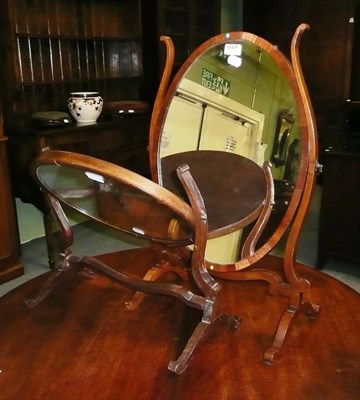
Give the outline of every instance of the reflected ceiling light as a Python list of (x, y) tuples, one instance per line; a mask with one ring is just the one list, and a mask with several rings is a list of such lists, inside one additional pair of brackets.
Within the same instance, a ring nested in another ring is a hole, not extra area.
[(236, 68), (240, 67), (242, 63), (242, 57), (241, 59), (242, 51), (242, 45), (238, 43), (228, 43), (224, 46), (219, 48), (215, 48), (212, 53), (212, 57), (219, 59), (226, 65), (230, 65)]
[(101, 183), (105, 183), (105, 178), (102, 176), (98, 174), (88, 171), (86, 171), (85, 174), (88, 178), (94, 181)]
[(227, 59), (227, 63), (232, 66), (236, 68), (239, 68), (241, 66), (242, 62), (242, 58), (235, 55), (230, 55)]

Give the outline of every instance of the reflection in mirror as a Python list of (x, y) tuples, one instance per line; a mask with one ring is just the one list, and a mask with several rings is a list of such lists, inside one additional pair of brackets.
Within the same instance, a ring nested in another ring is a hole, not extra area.
[[(226, 42), (214, 46), (198, 57), (180, 81), (175, 94), (168, 108), (160, 140), (160, 157), (189, 150), (209, 150), (213, 149), (237, 153), (247, 157), (261, 165), (265, 159), (270, 160), (275, 136), (278, 130), (278, 116), (286, 109), (292, 114), (292, 128), (288, 138), (289, 142), (300, 135), (296, 117), (296, 106), (291, 88), (281, 68), (267, 52), (252, 43), (243, 40), (230, 43), (241, 47), (241, 64), (236, 66), (229, 64), (225, 51)], [(283, 170), (274, 165), (273, 174), (276, 178), (282, 177)]]
[[(209, 47), (195, 59), (180, 79), (167, 107), (159, 143), (159, 181), (162, 185), (162, 159), (173, 154), (196, 150), (218, 150), (234, 153), (248, 158), (260, 165), (267, 161), (272, 162), (272, 173), (275, 183), (275, 188), (281, 190), (280, 194), (276, 192), (275, 197), (282, 196), (284, 192), (282, 189), (285, 183), (287, 198), (282, 203), (281, 211), (272, 214), (259, 243), (263, 243), (273, 234), (287, 209), (296, 180), (300, 162), (301, 134), (297, 106), (288, 73), (263, 46), (243, 39), (229, 41), (224, 37), (223, 41)], [(207, 259), (217, 263), (230, 263), (239, 260), (241, 247), (246, 232), (238, 231), (226, 236), (210, 240), (207, 247)]]
[(290, 138), (291, 132), (291, 127), (295, 121), (293, 113), (289, 110), (284, 110), (279, 113), (277, 128), (275, 134), (274, 140), (271, 160), (274, 164), (277, 167), (285, 164), (286, 160), (287, 152), (289, 145)]
[(101, 221), (110, 226), (136, 236), (166, 243), (170, 241), (173, 244), (188, 244), (193, 242), (193, 228), (188, 224), (170, 208), (139, 190), (95, 172), (62, 165), (41, 165), (37, 167), (36, 174), (40, 182), (48, 189), (51, 194), (82, 214)]

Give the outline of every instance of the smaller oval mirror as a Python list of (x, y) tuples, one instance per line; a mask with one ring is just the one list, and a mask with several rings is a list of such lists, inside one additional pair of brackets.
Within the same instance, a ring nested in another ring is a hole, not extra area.
[(37, 160), (34, 169), (34, 175), (44, 191), (82, 214), (95, 220), (131, 235), (157, 242), (174, 245), (187, 245), (194, 243), (194, 219), (191, 207), (168, 191), (149, 180), (132, 172), (94, 158), (79, 154), (47, 150)]

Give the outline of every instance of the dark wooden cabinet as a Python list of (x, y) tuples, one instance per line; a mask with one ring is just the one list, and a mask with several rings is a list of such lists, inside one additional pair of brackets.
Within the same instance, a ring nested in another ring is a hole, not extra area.
[(6, 143), (7, 139), (2, 132), (2, 123), (0, 129), (0, 238), (0, 284), (17, 277), (23, 275), (23, 268), (20, 262), (20, 252), (19, 237), (16, 222), (14, 200), (12, 196), (9, 178), (7, 163)]
[(170, 36), (173, 40), (176, 48), (175, 61), (175, 69), (181, 66), (190, 53), (202, 43), (209, 38), (220, 33), (221, 2), (217, 0), (187, 0), (183, 1), (179, 0), (162, 0), (157, 2), (158, 20), (157, 29), (159, 34)]
[(10, 168), (15, 195), (24, 201), (35, 204), (38, 208), (43, 209), (42, 198), (30, 175), (30, 165), (33, 158), (43, 147), (47, 147), (83, 153), (107, 160), (126, 167), (144, 175), (148, 174), (147, 147), (150, 112), (121, 117), (103, 113), (97, 123), (85, 126), (74, 123), (63, 127), (53, 127), (49, 125), (40, 129), (31, 118), (34, 113), (54, 111), (67, 112), (67, 99), (72, 91), (98, 91), (104, 100), (104, 110), (108, 104), (121, 101), (137, 102), (141, 100), (144, 83), (142, 37), (141, 0), (77, 0), (7, 0), (0, 3), (0, 33), (1, 37), (0, 48), (3, 56), (0, 62), (0, 73), (6, 77), (0, 90), (3, 106), (5, 130), (9, 140), (9, 150)]
[(138, 99), (143, 77), (142, 52), (142, 36), (140, 0), (106, 0), (102, 1), (92, 0), (5, 0), (0, 5), (1, 24), (0, 28), (1, 38), (1, 48), (3, 55), (0, 66), (2, 74), (7, 77), (1, 90), (6, 128), (10, 130), (16, 127), (23, 128), (23, 124), (31, 114), (38, 111), (61, 110), (66, 108), (66, 101), (71, 91), (99, 91), (105, 102), (115, 100)]
[(322, 268), (329, 257), (351, 261), (360, 263), (360, 248), (359, 244), (360, 232), (360, 154), (347, 153), (330, 151), (324, 153), (324, 168), (322, 184), (322, 193), (319, 226), (318, 251), (318, 260), (317, 267)]
[(220, 33), (221, 29), (221, 0), (142, 0), (142, 20), (144, 36), (144, 71), (146, 80), (149, 84), (144, 86), (149, 90), (149, 95), (150, 101), (155, 97), (165, 58), (164, 46), (159, 39), (161, 35), (169, 36), (173, 40), (175, 48), (175, 56), (173, 74), (174, 75), (189, 55), (202, 43), (211, 37)]
[(244, 29), (259, 34), (278, 46), (289, 57), (291, 37), (300, 23), (309, 23), (310, 31), (303, 36), (300, 48), (301, 59), (305, 77), (309, 90), (315, 113), (318, 129), (321, 160), (325, 149), (344, 145), (347, 141), (349, 112), (352, 102), (359, 101), (360, 91), (360, 77), (359, 68), (360, 50), (359, 31), (360, 23), (359, 12), (360, 4), (359, 0), (345, 0), (341, 2), (334, 0), (294, 0), (290, 4), (280, 0), (271, 0), (264, 2), (256, 0), (244, 0)]

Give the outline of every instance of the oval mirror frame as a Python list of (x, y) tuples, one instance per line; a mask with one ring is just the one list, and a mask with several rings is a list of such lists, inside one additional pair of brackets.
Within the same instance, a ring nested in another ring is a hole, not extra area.
[[(122, 167), (87, 155), (57, 150), (51, 150), (47, 148), (34, 161), (32, 168), (32, 176), (45, 193), (53, 197), (70, 208), (91, 219), (125, 233), (129, 235), (156, 242), (173, 245), (185, 245), (193, 243), (194, 229), (196, 222), (191, 206), (169, 191), (146, 178)], [(153, 219), (149, 218), (150, 210), (153, 214)], [(171, 230), (172, 225), (176, 227), (176, 232)]]
[(259, 36), (246, 32), (234, 32), (224, 33), (211, 38), (198, 47), (188, 58), (179, 70), (166, 90), (169, 74), (169, 67), (172, 63), (173, 51), (170, 38), (162, 38), (168, 49), (168, 56), (167, 63), (154, 108), (150, 130), (149, 151), (151, 172), (153, 180), (159, 183), (159, 177), (161, 173), (161, 167), (160, 148), (162, 132), (171, 102), (184, 77), (201, 56), (216, 46), (236, 41), (251, 43), (258, 49), (267, 54), (276, 64), (282, 72), (291, 89), (296, 107), (300, 137), (301, 154), (297, 176), (292, 195), (287, 208), (279, 224), (266, 242), (251, 255), (234, 263), (226, 265), (219, 265), (212, 263), (211, 267), (216, 271), (223, 272), (243, 269), (253, 264), (270, 252), (284, 235), (287, 230), (292, 226), (286, 245), (290, 250), (287, 257), (294, 258), (294, 250), (311, 195), (314, 182), (315, 170), (317, 159), (317, 146), (315, 138), (316, 133), (313, 111), (303, 76), (299, 59), (299, 43), (302, 33), (309, 28), (307, 24), (301, 24), (296, 31), (291, 44), (291, 61), (275, 46)]

